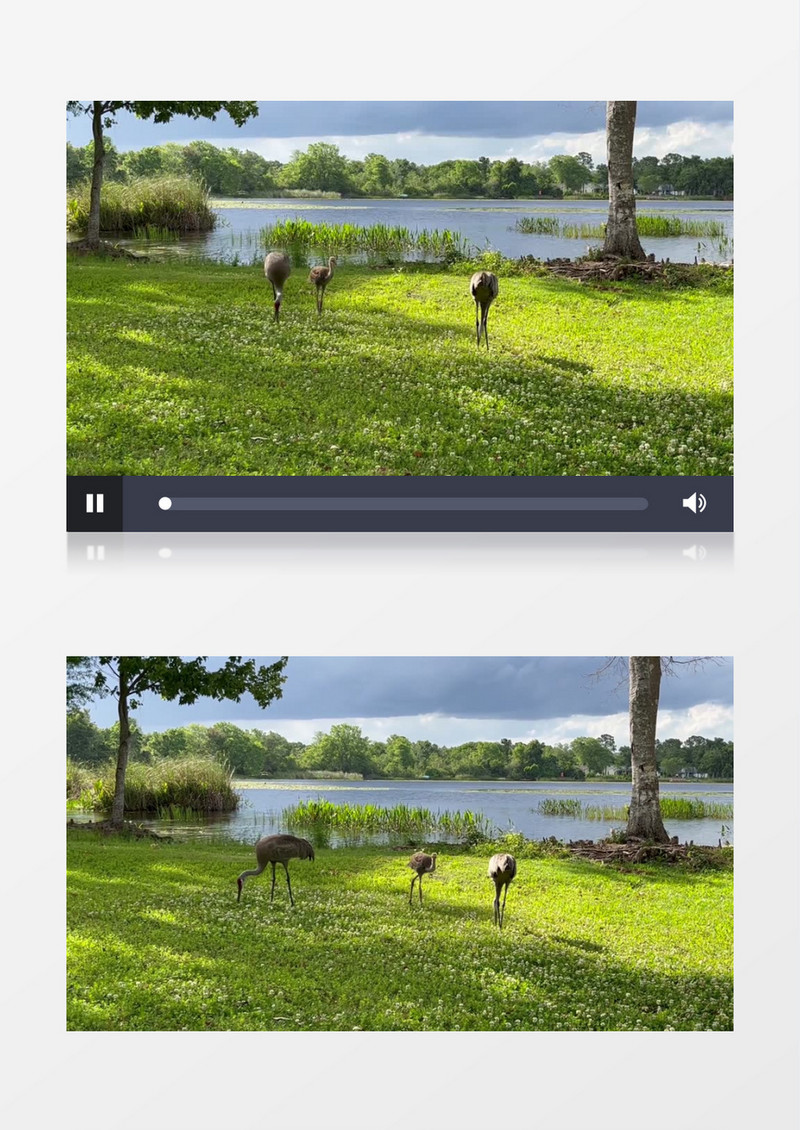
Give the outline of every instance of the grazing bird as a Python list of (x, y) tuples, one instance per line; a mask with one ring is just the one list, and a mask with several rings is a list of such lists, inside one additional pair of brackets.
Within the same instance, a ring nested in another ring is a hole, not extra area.
[[(476, 320), (477, 342), (479, 347), (482, 331), (486, 342), (487, 350), (489, 345), (487, 327), (487, 318), (490, 305), (497, 297), (499, 289), (498, 282), (496, 275), (488, 271), (475, 272), (470, 281), (470, 292), (475, 302), (476, 308)], [(479, 319), (479, 307), (480, 309), (480, 322)]]
[(288, 254), (281, 252), (269, 252), (264, 261), (264, 269), (267, 280), (272, 284), (274, 299), (275, 321), (279, 321), (283, 290), (286, 282), (291, 272), (291, 264)]
[(336, 264), (336, 257), (330, 257), (328, 261), (328, 266), (317, 266), (311, 269), (308, 280), (316, 286), (316, 297), (318, 314), (321, 314), (325, 289), (333, 277)]
[(437, 853), (429, 854), (422, 852), (418, 852), (413, 855), (409, 861), (408, 866), (414, 870), (415, 874), (411, 881), (409, 904), (412, 905), (413, 887), (415, 882), (419, 879), (419, 899), (422, 904), (422, 876), (426, 873), (430, 873), (435, 872)]
[[(516, 873), (516, 861), (513, 855), (506, 853), (493, 855), (489, 863), (488, 876), (494, 881), (496, 893), (494, 903), (494, 922), (502, 929), (505, 904), (508, 888)], [(500, 904), (500, 892), (502, 886), (504, 890), (502, 908)]]
[(313, 861), (315, 857), (312, 845), (307, 840), (287, 834), (276, 834), (263, 837), (256, 843), (255, 848), (258, 865), (257, 869), (244, 871), (237, 879), (238, 889), (237, 901), (240, 901), (244, 883), (247, 878), (259, 875), (264, 871), (269, 862), (272, 866), (272, 883), (270, 901), (273, 899), (276, 876), (276, 863), (281, 863), (285, 869), (291, 905), (294, 906), (287, 863), (291, 858), (309, 859)]

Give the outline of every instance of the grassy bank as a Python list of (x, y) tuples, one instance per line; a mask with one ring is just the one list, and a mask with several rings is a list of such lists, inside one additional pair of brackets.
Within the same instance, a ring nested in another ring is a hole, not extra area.
[[(171, 234), (176, 236), (187, 233), (209, 231), (216, 227), (217, 217), (211, 206), (208, 191), (201, 182), (189, 177), (173, 176), (169, 177), (137, 177), (126, 183), (108, 181), (103, 185), (100, 209), (100, 227), (102, 232), (134, 235), (143, 238), (163, 238)], [(67, 230), (84, 233), (88, 226), (90, 203), (90, 183), (86, 182), (77, 186), (67, 201)]]
[(509, 891), (503, 935), (492, 925), (492, 887), (486, 875), (488, 849), (457, 853), (444, 848), (435, 875), (425, 878), (424, 905), (409, 907), (407, 854), (375, 848), (320, 850), (314, 863), (290, 863), (296, 906), (290, 909), (282, 875), (270, 905), (268, 874), (248, 882), (237, 905), (235, 876), (254, 865), (254, 851), (246, 845), (210, 843), (180, 845), (102, 840), (84, 832), (68, 835), (68, 1026), (72, 1029), (156, 1030), (177, 1029), (456, 1030), (728, 1029), (732, 1027), (732, 871), (692, 872), (669, 866), (641, 865), (626, 871), (559, 857), (520, 859), (518, 877)]
[(261, 270), (206, 263), (133, 263), (86, 258), (68, 264), (68, 471), (73, 474), (365, 474), (369, 475), (730, 474), (732, 469), (732, 295), (728, 286), (664, 289), (653, 283), (621, 282), (605, 288), (549, 277), (500, 277), (500, 296), (489, 314), (490, 351), (475, 349), (474, 304), (468, 293), (469, 270), (339, 268), (326, 294), (324, 315), (318, 318), (306, 268), (297, 268), (287, 284), (281, 324), (272, 321), (272, 295)]
[[(228, 768), (215, 759), (188, 756), (162, 759), (147, 764), (132, 762), (128, 765), (125, 787), (125, 813), (129, 814), (170, 817), (176, 811), (208, 814), (233, 811), (238, 807), (240, 799)], [(67, 760), (67, 799), (80, 799), (82, 806), (104, 814), (110, 812), (114, 798), (116, 762), (112, 760), (91, 770)]]

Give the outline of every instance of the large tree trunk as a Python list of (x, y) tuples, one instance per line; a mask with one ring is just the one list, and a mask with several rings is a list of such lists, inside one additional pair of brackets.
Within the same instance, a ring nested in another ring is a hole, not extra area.
[(92, 123), (94, 158), (92, 177), (90, 201), (90, 210), (87, 231), (85, 242), (89, 248), (98, 248), (100, 241), (100, 198), (104, 168), (104, 145), (102, 128), (103, 102), (94, 101), (93, 106)]
[(632, 166), (633, 139), (637, 104), (631, 101), (608, 101), (607, 106), (607, 145), (609, 200), (609, 211), (603, 253), (638, 260), (647, 259), (640, 242), (636, 226), (636, 216)]
[(661, 817), (655, 740), (661, 676), (661, 657), (630, 657), (629, 664), (630, 730), (632, 791), (626, 835), (640, 837), (659, 843), (670, 841)]
[(121, 671), (120, 677), (118, 708), (119, 727), (119, 743), (115, 781), (115, 790), (112, 808), (111, 819), (112, 826), (116, 828), (122, 828), (124, 817), (125, 785), (126, 773), (129, 753), (130, 733), (128, 698), (129, 691), (125, 676)]

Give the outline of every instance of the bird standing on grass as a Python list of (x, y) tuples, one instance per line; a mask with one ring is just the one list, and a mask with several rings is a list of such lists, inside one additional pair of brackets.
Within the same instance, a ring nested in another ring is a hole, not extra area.
[(475, 272), (470, 281), (470, 292), (475, 302), (476, 310), (476, 321), (477, 343), (479, 347), (482, 331), (488, 349), (489, 345), (487, 327), (488, 310), (491, 304), (497, 297), (499, 289), (498, 281), (496, 275), (488, 271)]
[[(513, 855), (506, 853), (500, 853), (491, 857), (489, 864), (488, 875), (494, 882), (496, 893), (494, 903), (494, 922), (502, 929), (504, 911), (508, 887), (516, 874), (516, 861)], [(500, 904), (500, 892), (502, 886), (504, 890), (502, 908)]]
[(327, 266), (317, 266), (311, 269), (309, 276), (309, 281), (315, 285), (316, 290), (317, 312), (321, 315), (325, 288), (333, 277), (336, 264), (336, 257), (330, 257)]
[(408, 866), (414, 870), (415, 874), (411, 881), (409, 904), (412, 905), (413, 887), (415, 882), (419, 879), (419, 900), (422, 904), (422, 876), (427, 873), (435, 872), (437, 853), (429, 854), (422, 852), (418, 852), (413, 855), (409, 861)]
[(270, 901), (273, 899), (276, 876), (276, 863), (281, 863), (285, 869), (291, 905), (294, 905), (287, 863), (292, 858), (315, 860), (314, 851), (310, 841), (287, 834), (276, 834), (263, 837), (256, 843), (255, 848), (258, 865), (257, 869), (244, 871), (237, 879), (238, 889), (237, 901), (240, 901), (244, 883), (247, 878), (261, 875), (269, 862), (272, 866), (272, 883)]
[(273, 289), (274, 301), (275, 321), (279, 322), (283, 290), (286, 282), (291, 272), (291, 263), (288, 255), (283, 252), (269, 252), (264, 261), (264, 269), (267, 280), (271, 283)]

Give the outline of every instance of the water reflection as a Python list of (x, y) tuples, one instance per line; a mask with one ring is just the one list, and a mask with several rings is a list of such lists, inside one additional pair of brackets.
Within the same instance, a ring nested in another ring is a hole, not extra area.
[[(288, 830), (282, 812), (303, 800), (322, 799), (387, 807), (398, 805), (427, 808), (433, 812), (470, 810), (487, 818), (500, 834), (516, 831), (535, 841), (553, 836), (560, 840), (597, 839), (625, 826), (622, 820), (601, 820), (570, 816), (547, 816), (538, 811), (539, 801), (550, 798), (578, 797), (583, 804), (620, 807), (630, 800), (630, 784), (618, 781), (563, 782), (408, 781), (313, 781), (242, 782), (239, 787), (242, 804), (236, 813), (192, 820), (141, 819), (143, 825), (180, 838), (223, 839), (252, 844), (262, 835)], [(341, 833), (318, 827), (293, 830), (320, 848), (374, 844), (396, 847), (423, 846), (427, 842), (455, 842), (456, 838), (437, 833), (433, 837), (402, 833)], [(681, 840), (710, 845), (733, 840), (733, 819), (710, 818), (699, 820), (665, 820), (668, 832)], [(661, 782), (661, 796), (691, 798), (724, 805), (733, 804), (733, 784), (703, 781)], [(90, 813), (68, 813), (77, 820), (93, 819)]]
[[(266, 250), (261, 232), (266, 225), (289, 219), (366, 226), (380, 224), (417, 229), (449, 229), (458, 231), (479, 250), (495, 250), (508, 257), (573, 258), (585, 254), (587, 247), (599, 247), (603, 240), (520, 233), (513, 224), (521, 216), (557, 217), (561, 221), (604, 222), (608, 212), (607, 201), (508, 200), (483, 202), (451, 200), (361, 200), (344, 199), (327, 201), (274, 200), (214, 201), (220, 223), (211, 233), (194, 233), (173, 241), (119, 238), (121, 244), (157, 257), (204, 257), (247, 265), (259, 261)], [(669, 258), (674, 262), (693, 262), (695, 257), (712, 262), (727, 261), (731, 256), (733, 235), (733, 205), (731, 201), (684, 201), (677, 199), (636, 202), (640, 214), (677, 216), (685, 220), (713, 220), (724, 226), (722, 250), (706, 237), (641, 237), (643, 249), (658, 259)], [(297, 250), (296, 268), (320, 261), (320, 255)], [(386, 257), (343, 256), (341, 262), (385, 261)], [(397, 261), (426, 258), (420, 253), (393, 256)]]

